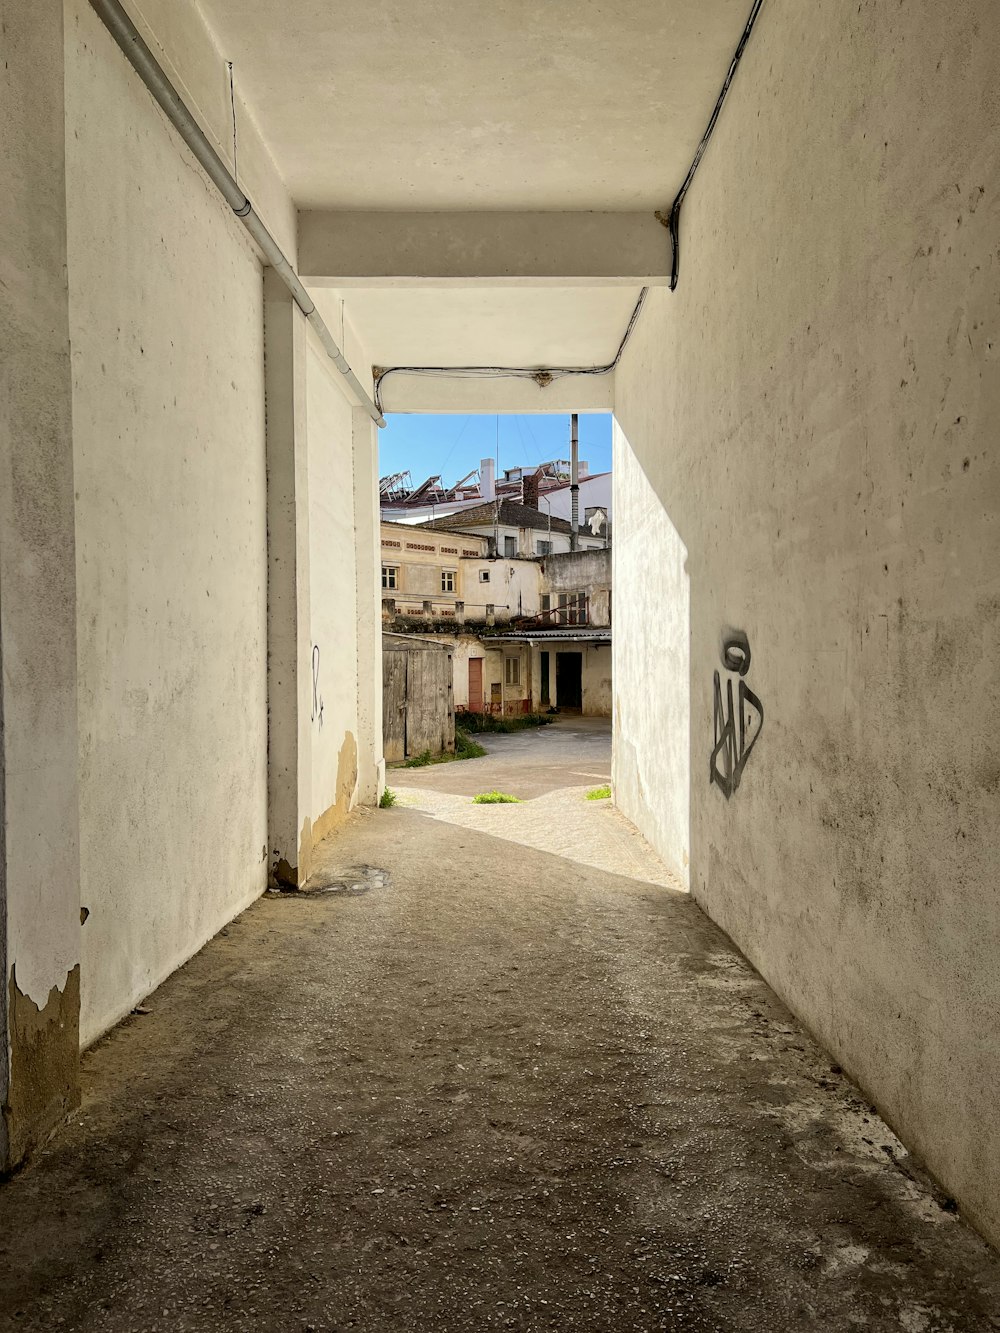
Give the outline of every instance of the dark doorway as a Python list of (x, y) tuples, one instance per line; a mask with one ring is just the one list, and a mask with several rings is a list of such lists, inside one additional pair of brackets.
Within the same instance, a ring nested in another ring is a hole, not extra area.
[(582, 652), (558, 652), (556, 656), (556, 704), (562, 710), (582, 711)]
[(546, 706), (550, 705), (550, 655), (547, 651), (540, 652), (540, 703)]

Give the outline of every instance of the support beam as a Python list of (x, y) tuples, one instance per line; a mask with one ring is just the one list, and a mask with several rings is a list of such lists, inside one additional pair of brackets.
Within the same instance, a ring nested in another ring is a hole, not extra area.
[(407, 213), (304, 211), (299, 214), (298, 262), (305, 281), (316, 286), (404, 286), (421, 284), (556, 285), (658, 286), (669, 282), (671, 255), (668, 233), (653, 213), (561, 212), (489, 212)]
[(299, 831), (308, 815), (311, 765), (308, 713), (304, 704), (310, 684), (300, 677), (308, 670), (309, 650), (308, 476), (306, 450), (306, 330), (304, 319), (279, 275), (269, 268), (264, 271), (268, 580), (268, 851), (272, 880), (296, 888), (305, 876), (299, 865)]
[(379, 396), (383, 410), (388, 413), (528, 413), (611, 412), (614, 406), (614, 372), (601, 375), (567, 374), (543, 388), (530, 378), (480, 377), (450, 377), (446, 375), (420, 375), (401, 370), (385, 377), (381, 384)]
[(385, 778), (382, 735), (381, 595), (380, 578), (381, 555), (378, 490), (378, 444), (375, 427), (367, 412), (356, 407), (352, 413), (354, 502), (356, 556), (357, 634), (358, 804), (376, 805), (383, 793)]
[(75, 534), (71, 383), (66, 265), (65, 156), (62, 4), (5, 6), (0, 106), (0, 509), (0, 1035), (0, 1173), (17, 1166), (78, 1100), (80, 936)]

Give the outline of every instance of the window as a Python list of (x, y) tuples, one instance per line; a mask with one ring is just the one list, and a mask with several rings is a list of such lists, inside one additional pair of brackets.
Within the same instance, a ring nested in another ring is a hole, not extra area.
[(520, 686), (520, 661), (519, 657), (513, 657), (509, 656), (505, 658), (505, 684), (508, 686)]
[(456, 574), (455, 570), (445, 569), (441, 571), (441, 592), (454, 593), (455, 589)]
[(568, 625), (584, 625), (588, 623), (588, 598), (584, 592), (558, 595), (558, 623)]
[(479, 570), (479, 581), (482, 583), (488, 583), (490, 580), (490, 574), (489, 570)]
[(516, 538), (509, 535), (504, 535), (504, 553), (505, 557), (514, 557), (517, 553), (517, 549)]
[(387, 565), (382, 565), (382, 588), (394, 590), (398, 587), (397, 575), (398, 577), (398, 567)]
[(551, 541), (543, 540), (539, 540), (536, 545), (536, 551), (539, 556), (546, 556), (552, 553), (552, 545)]

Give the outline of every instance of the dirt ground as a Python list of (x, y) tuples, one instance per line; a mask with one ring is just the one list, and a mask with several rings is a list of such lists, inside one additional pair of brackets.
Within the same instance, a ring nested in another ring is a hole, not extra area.
[[(530, 737), (493, 738), (487, 759), (389, 775), (406, 805), (359, 814), (328, 846), (316, 893), (264, 898), (235, 922), (84, 1058), (85, 1102), (43, 1154), (0, 1189), (0, 1329), (173, 1330), (485, 1330), (861, 1330), (948, 1333), (1000, 1329), (1000, 1261), (913, 1169), (901, 1145), (688, 896), (676, 890), (644, 843), (607, 804), (582, 797), (608, 773), (607, 730), (566, 723)], [(470, 794), (496, 786), (529, 797), (522, 806), (472, 807)]]

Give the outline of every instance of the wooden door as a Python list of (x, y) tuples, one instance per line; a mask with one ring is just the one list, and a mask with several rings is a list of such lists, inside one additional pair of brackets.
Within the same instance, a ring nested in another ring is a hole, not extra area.
[(469, 711), (479, 713), (483, 712), (483, 658), (469, 658), (469, 678), (468, 705)]

